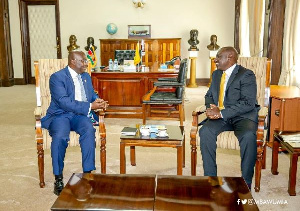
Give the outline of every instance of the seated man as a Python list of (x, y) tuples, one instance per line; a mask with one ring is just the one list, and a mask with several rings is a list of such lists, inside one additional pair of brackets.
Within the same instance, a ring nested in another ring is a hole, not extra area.
[(205, 96), (206, 113), (207, 119), (199, 131), (200, 141), (200, 147), (202, 155), (204, 171), (204, 176), (217, 176), (216, 153), (216, 141), (219, 134), (224, 131), (234, 131), (234, 132), (238, 139), (240, 147), (242, 175), (251, 191), (251, 186), (257, 152), (256, 137), (256, 133), (258, 125), (258, 117), (259, 105), (257, 105), (256, 96), (257, 92), (256, 77), (252, 71), (236, 64), (237, 63), (238, 55), (237, 51), (232, 47), (223, 47), (218, 52), (215, 61), (217, 68), (213, 73), (211, 85)]
[[(84, 172), (90, 172), (95, 169), (95, 129), (91, 120), (98, 121), (97, 116), (90, 110), (106, 108), (107, 104), (104, 100), (100, 99), (94, 91), (90, 75), (85, 72), (87, 68), (88, 62), (84, 53), (80, 51), (71, 51), (68, 56), (68, 66), (59, 71), (58, 71), (51, 75), (49, 83), (51, 98), (51, 102), (46, 115), (42, 119), (42, 127), (47, 129), (52, 138), (51, 149), (53, 172), (55, 176), (54, 191), (55, 195), (59, 195), (63, 188), (63, 174), (65, 152), (68, 145), (70, 131), (74, 131), (80, 135), (79, 141), (82, 154), (82, 166)], [(91, 115), (93, 119), (90, 118)]]

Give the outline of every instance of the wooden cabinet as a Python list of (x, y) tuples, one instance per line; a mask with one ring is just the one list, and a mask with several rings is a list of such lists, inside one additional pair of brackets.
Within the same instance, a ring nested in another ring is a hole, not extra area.
[(147, 92), (153, 88), (153, 84), (158, 78), (167, 77), (173, 78), (177, 77), (178, 73), (164, 72), (145, 72), (133, 73), (111, 72), (99, 72), (101, 73), (93, 72), (92, 77), (94, 89), (98, 92), (99, 96), (108, 102), (109, 106), (105, 113), (106, 113), (105, 117), (134, 118), (142, 118), (142, 98)]
[(268, 119), (269, 127), (268, 134), (267, 138), (269, 142), (268, 144), (271, 148), (273, 144), (273, 139), (274, 129), (283, 132), (291, 132), (300, 131), (300, 90), (298, 87), (288, 86), (278, 86), (272, 85), (271, 88), (270, 98), (269, 115), (269, 121)]
[(8, 0), (4, 0), (0, 2), (0, 41), (1, 39), (0, 46), (0, 87), (2, 86), (6, 86), (6, 87), (15, 85), (14, 84), (14, 76), (13, 69), (12, 56), (11, 43), (10, 34), (9, 13)]
[[(150, 71), (157, 71), (159, 65), (171, 59), (176, 56), (180, 56), (181, 55), (180, 51), (181, 47), (181, 38), (173, 38), (167, 39), (144, 39), (145, 45), (145, 56), (142, 57), (143, 64), (149, 67)], [(100, 39), (100, 51), (101, 65), (107, 66), (109, 59), (115, 59), (115, 50), (135, 50), (137, 42), (141, 43), (141, 40), (127, 39)]]

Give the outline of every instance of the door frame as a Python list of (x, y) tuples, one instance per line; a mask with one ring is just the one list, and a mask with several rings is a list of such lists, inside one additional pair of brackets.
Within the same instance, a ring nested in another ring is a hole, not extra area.
[(22, 49), (23, 71), (23, 79), (24, 77), (25, 84), (33, 84), (35, 83), (35, 79), (36, 78), (32, 77), (31, 70), (31, 64), (30, 43), (29, 27), (28, 10), (28, 5), (54, 5), (55, 7), (56, 32), (56, 43), (58, 48), (57, 49), (57, 58), (61, 60), (61, 46), (60, 25), (60, 24), (59, 1), (60, 0), (19, 0), (20, 25), (21, 31), (21, 41)]

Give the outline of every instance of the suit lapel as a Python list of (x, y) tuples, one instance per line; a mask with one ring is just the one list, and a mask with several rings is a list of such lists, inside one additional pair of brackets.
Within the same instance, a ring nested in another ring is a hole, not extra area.
[(69, 81), (68, 85), (69, 84), (71, 84), (72, 92), (74, 96), (74, 100), (75, 98), (75, 88), (73, 80), (69, 71), (68, 66), (65, 68), (64, 69), (65, 73)]

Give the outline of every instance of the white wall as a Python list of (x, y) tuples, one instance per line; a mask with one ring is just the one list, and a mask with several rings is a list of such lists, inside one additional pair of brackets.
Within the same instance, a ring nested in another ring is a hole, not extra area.
[[(197, 29), (199, 32), (198, 39), (200, 42), (197, 63), (196, 78), (209, 78), (210, 68), (209, 52), (206, 47), (210, 42), (210, 35), (215, 33), (218, 37), (218, 45), (223, 46), (234, 45), (234, 11), (235, 0), (148, 0), (143, 9), (133, 7), (132, 0), (60, 0), (60, 15), (61, 33), (62, 55), (64, 59), (68, 53), (66, 48), (69, 44), (69, 36), (74, 33), (78, 39), (77, 44), (84, 50), (87, 37), (92, 36), (95, 40), (95, 44), (98, 48), (96, 53), (99, 58), (99, 39), (105, 39), (109, 38), (114, 39), (120, 38), (125, 39), (128, 37), (128, 25), (151, 24), (151, 38), (182, 38), (181, 47), (181, 53), (183, 59), (189, 56), (188, 51), (189, 46), (188, 41), (190, 37), (190, 29)], [(13, 58), (15, 78), (22, 78), (23, 74), (21, 41), (18, 4), (18, 0), (9, 0)], [(106, 25), (112, 22), (118, 26), (118, 32), (114, 35), (109, 35), (106, 31)]]

